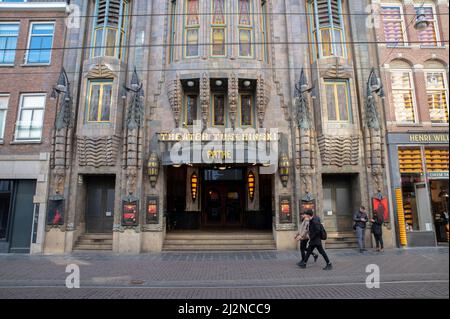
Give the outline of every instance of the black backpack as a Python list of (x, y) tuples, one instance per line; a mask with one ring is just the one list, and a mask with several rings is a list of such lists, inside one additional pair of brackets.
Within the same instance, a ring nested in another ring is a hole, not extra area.
[(325, 240), (323, 241), (327, 240), (327, 233), (322, 223), (320, 223), (320, 236), (321, 240)]

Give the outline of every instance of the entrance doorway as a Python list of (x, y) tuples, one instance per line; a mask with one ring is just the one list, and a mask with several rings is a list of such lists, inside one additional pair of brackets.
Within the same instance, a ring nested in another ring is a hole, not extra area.
[(435, 225), (436, 235), (437, 242), (448, 242), (449, 240), (449, 183), (448, 179), (444, 179), (440, 180), (430, 180), (429, 189), (430, 189), (432, 213)]
[(347, 232), (352, 231), (353, 217), (354, 212), (356, 208), (353, 190), (353, 184), (358, 175), (333, 175), (323, 175), (323, 181), (322, 179), (323, 188), (324, 222), (327, 229), (331, 232)]
[(202, 207), (204, 207), (202, 215), (202, 226), (211, 227), (209, 226), (226, 227), (238, 227), (243, 226), (243, 219), (245, 203), (244, 194), (244, 175), (242, 167), (234, 169), (228, 169), (223, 171), (210, 169), (203, 170), (203, 200)]
[(99, 175), (97, 176), (90, 176), (86, 178), (87, 182), (87, 192), (86, 215), (86, 233), (112, 233), (114, 221), (115, 186), (115, 176), (109, 176)]

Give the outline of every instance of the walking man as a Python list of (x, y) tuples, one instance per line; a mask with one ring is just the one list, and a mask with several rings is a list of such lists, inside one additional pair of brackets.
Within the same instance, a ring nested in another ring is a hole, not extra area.
[(364, 206), (361, 206), (359, 211), (354, 217), (354, 221), (355, 223), (354, 228), (356, 231), (360, 253), (362, 253), (366, 251), (365, 246), (365, 234), (366, 226), (368, 221), (368, 217)]
[[(301, 261), (296, 265), (300, 265), (301, 262), (305, 260), (307, 248), (308, 248), (308, 244), (310, 240), (309, 235), (309, 225), (311, 217), (308, 211), (307, 213), (303, 214), (302, 217), (302, 223), (301, 223), (299, 231), (295, 238), (296, 240), (300, 242)], [(315, 262), (316, 262), (318, 258), (318, 254), (312, 253)], [(311, 214), (312, 216), (312, 211)]]
[(320, 219), (316, 216), (313, 217), (313, 211), (307, 211), (306, 214), (310, 218), (309, 225), (309, 235), (310, 241), (305, 258), (299, 265), (300, 268), (306, 268), (307, 263), (310, 256), (311, 256), (314, 249), (317, 249), (322, 256), (326, 262), (326, 267), (322, 270), (332, 270), (332, 265), (322, 245), (322, 234), (324, 231), (323, 226), (320, 221)]

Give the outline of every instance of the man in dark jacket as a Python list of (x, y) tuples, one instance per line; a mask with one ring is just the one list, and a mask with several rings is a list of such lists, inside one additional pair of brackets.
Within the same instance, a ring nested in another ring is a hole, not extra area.
[(368, 217), (364, 206), (361, 206), (360, 210), (359, 211), (354, 217), (355, 226), (354, 227), (356, 231), (360, 253), (362, 253), (366, 251), (365, 246), (365, 234), (366, 226), (368, 221)]
[[(306, 256), (305, 258), (299, 265), (300, 268), (306, 268), (308, 260), (312, 253), (314, 249), (317, 249), (319, 253), (323, 256), (327, 264), (324, 270), (332, 270), (332, 265), (322, 245), (321, 234), (321, 228), (322, 227), (320, 220), (316, 215), (310, 220), (309, 227), (309, 235), (310, 241)], [(308, 211), (307, 214), (312, 217), (313, 215), (312, 211)]]
[(373, 218), (371, 220), (372, 225), (371, 229), (376, 241), (376, 249), (378, 252), (383, 251), (384, 247), (384, 245), (382, 235), (382, 226), (384, 222), (384, 220), (383, 216), (379, 215), (377, 211), (375, 210), (373, 214)]

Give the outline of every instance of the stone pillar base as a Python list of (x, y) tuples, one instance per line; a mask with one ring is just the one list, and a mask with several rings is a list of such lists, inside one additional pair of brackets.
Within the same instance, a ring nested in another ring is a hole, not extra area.
[(135, 230), (128, 229), (123, 232), (113, 232), (113, 250), (115, 253), (134, 254), (139, 254), (141, 251), (140, 245), (141, 239), (141, 233), (136, 233)]
[(282, 250), (280, 251), (287, 250), (296, 250), (297, 248), (297, 242), (294, 237), (297, 233), (297, 231), (275, 231), (274, 233), (274, 237), (276, 244), (277, 250)]
[(66, 233), (67, 232), (63, 232), (59, 229), (55, 228), (50, 230), (50, 231), (46, 233), (44, 247), (44, 254), (65, 254)]

